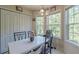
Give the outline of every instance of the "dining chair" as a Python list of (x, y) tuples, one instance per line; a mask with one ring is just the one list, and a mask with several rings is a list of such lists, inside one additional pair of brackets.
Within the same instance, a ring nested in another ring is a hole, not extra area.
[(28, 37), (33, 37), (34, 35), (35, 34), (31, 31), (28, 31)]
[(22, 32), (15, 32), (14, 35), (14, 39), (15, 41), (19, 40), (26, 39), (26, 32), (24, 31)]
[(34, 40), (34, 33), (32, 31), (28, 31), (28, 38), (30, 38), (30, 41), (33, 42)]
[[(44, 54), (50, 53), (51, 55), (51, 50), (53, 47), (52, 46), (53, 42), (52, 44), (53, 36), (52, 31), (51, 30), (47, 30), (46, 32), (45, 39), (45, 45)], [(49, 41), (47, 43), (46, 40), (49, 39)]]

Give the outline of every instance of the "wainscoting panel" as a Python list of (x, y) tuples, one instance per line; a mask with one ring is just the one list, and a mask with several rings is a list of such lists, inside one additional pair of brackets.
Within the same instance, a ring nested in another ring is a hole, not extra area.
[(14, 37), (13, 33), (16, 32), (24, 31), (28, 31), (32, 30), (32, 17), (24, 14), (13, 12), (6, 10), (1, 9), (1, 16), (0, 14), (1, 18), (1, 43), (0, 41), (1, 45), (1, 49), (0, 47), (1, 51), (1, 53), (3, 53), (7, 51), (8, 51), (8, 43), (14, 41)]

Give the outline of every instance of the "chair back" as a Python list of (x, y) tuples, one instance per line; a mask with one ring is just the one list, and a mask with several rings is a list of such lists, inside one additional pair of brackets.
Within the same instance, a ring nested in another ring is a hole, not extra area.
[(46, 37), (49, 38), (52, 33), (52, 31), (51, 30), (47, 30), (46, 33)]
[[(45, 43), (44, 54), (47, 54), (49, 50), (49, 53), (51, 53), (51, 49), (52, 43), (53, 35), (51, 30), (47, 30), (46, 32)], [(49, 41), (47, 43), (47, 39), (49, 39)]]
[(26, 39), (26, 32), (24, 31), (22, 32), (15, 32), (14, 35), (14, 39), (15, 41), (19, 40)]
[(34, 37), (34, 33), (32, 31), (28, 31), (28, 37)]

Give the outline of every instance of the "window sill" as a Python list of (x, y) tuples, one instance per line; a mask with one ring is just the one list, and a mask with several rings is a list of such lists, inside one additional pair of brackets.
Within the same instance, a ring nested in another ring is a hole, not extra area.
[(61, 38), (53, 36), (55, 37), (52, 38), (57, 39), (61, 39)]
[(65, 42), (67, 42), (78, 47), (79, 47), (79, 44), (71, 41), (69, 40), (65, 40)]

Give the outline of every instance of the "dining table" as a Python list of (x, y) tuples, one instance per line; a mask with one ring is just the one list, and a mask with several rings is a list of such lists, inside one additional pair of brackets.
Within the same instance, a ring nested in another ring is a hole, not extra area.
[[(34, 36), (34, 39), (31, 43), (30, 38), (28, 38), (21, 40), (15, 41), (8, 43), (9, 51), (10, 54), (18, 54), (27, 53), (32, 50), (40, 46), (45, 43), (45, 37), (41, 36)], [(48, 38), (47, 41), (49, 40)]]

